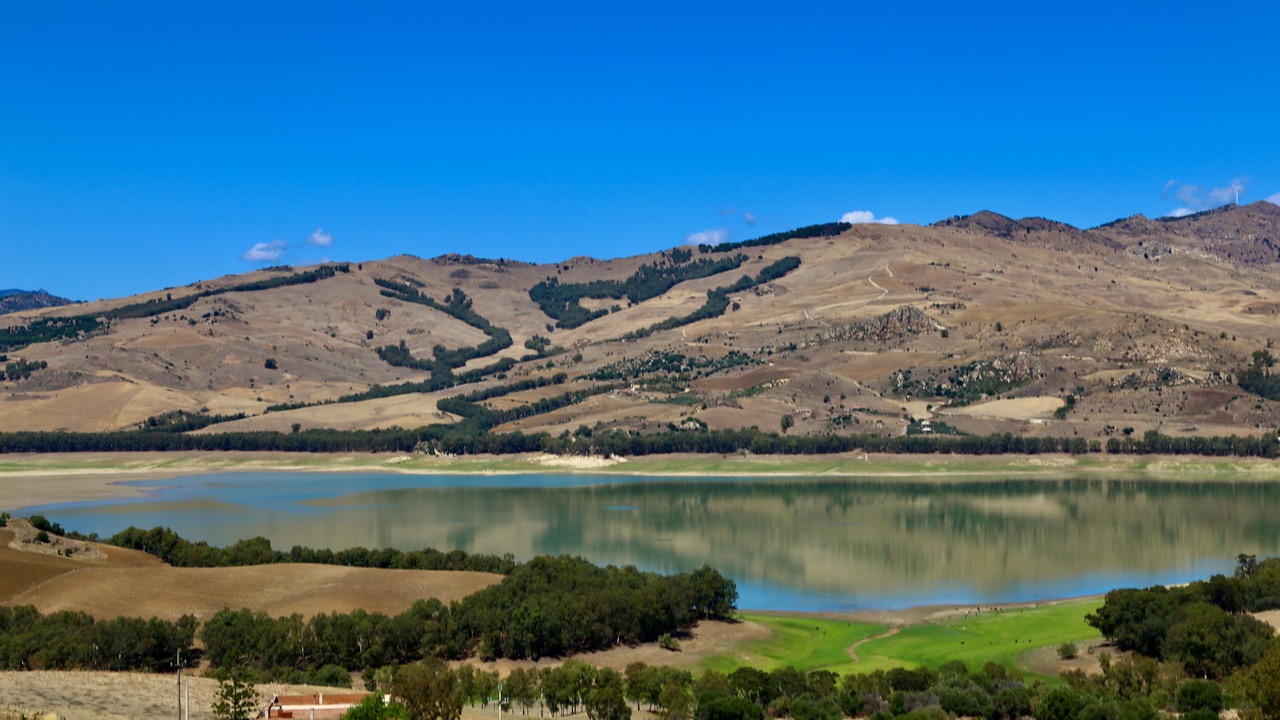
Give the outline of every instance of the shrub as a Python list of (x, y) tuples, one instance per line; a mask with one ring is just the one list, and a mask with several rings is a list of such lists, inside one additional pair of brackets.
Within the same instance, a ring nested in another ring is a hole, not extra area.
[(1057, 648), (1057, 653), (1062, 660), (1068, 660), (1075, 659), (1078, 655), (1078, 648), (1076, 644), (1071, 642), (1065, 642)]
[(42, 530), (37, 533), (36, 537), (36, 541), (43, 544), (48, 544), (50, 541), (50, 537), (46, 531)]
[(57, 523), (52, 522), (42, 515), (31, 515), (28, 519), (31, 525), (38, 530), (46, 531), (53, 534), (62, 535), (66, 534), (65, 530)]
[(1209, 710), (1216, 714), (1223, 708), (1222, 690), (1219, 684), (1211, 681), (1192, 679), (1178, 687), (1176, 696), (1178, 709), (1185, 713), (1196, 710)]
[(311, 673), (309, 680), (311, 684), (334, 687), (350, 688), (352, 685), (352, 680), (350, 674), (343, 668), (333, 664), (328, 664)]
[(278, 366), (275, 358), (267, 358), (264, 363), (264, 368), (271, 370), (277, 369)]

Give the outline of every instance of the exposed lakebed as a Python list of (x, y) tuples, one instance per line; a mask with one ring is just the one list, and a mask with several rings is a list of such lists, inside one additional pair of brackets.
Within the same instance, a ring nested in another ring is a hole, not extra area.
[(651, 571), (678, 571), (709, 564), (737, 581), (743, 609), (834, 610), (948, 603), (994, 604), (1098, 593), (1115, 587), (1181, 582), (1231, 571), (1236, 554), (1280, 554), (1280, 486), (1268, 483), (1063, 480), (933, 482), (910, 480), (703, 478), (560, 474), (480, 475), (427, 475), (359, 473), (235, 473), (139, 483), (156, 489), (146, 498), (33, 508), (68, 528), (108, 536), (128, 526), (170, 526), (187, 538), (223, 545), (261, 534), (276, 546), (438, 548), (529, 557), (541, 554), (578, 554), (598, 564), (632, 564)]

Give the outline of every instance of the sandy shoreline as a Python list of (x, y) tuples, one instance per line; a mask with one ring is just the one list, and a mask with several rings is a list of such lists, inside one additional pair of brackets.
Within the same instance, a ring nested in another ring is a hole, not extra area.
[(249, 452), (220, 453), (109, 453), (0, 455), (0, 510), (11, 512), (40, 505), (143, 497), (153, 490), (129, 483), (137, 481), (156, 481), (226, 472), (377, 472), (419, 474), (456, 474), (585, 473), (605, 475), (646, 475), (676, 477), (731, 476), (768, 478), (807, 477), (944, 482), (1002, 481), (1012, 478), (1054, 481), (1074, 479), (1252, 482), (1280, 482), (1280, 461), (1238, 458), (1095, 456), (1074, 457), (1065, 455), (1009, 456), (866, 455), (859, 453), (830, 456), (653, 456), (637, 458), (561, 458), (547, 455), (442, 457), (377, 454), (306, 454)]

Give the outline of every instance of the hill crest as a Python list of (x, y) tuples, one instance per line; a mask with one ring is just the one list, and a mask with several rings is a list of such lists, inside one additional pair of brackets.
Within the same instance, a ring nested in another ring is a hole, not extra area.
[(261, 270), (117, 300), (13, 314), (0, 319), (0, 353), (19, 366), (1, 386), (0, 429), (112, 431), (147, 426), (196, 432), (412, 427), (457, 422), (479, 411), (455, 399), (490, 392), (476, 402), (496, 431), (652, 433), (667, 428), (757, 428), (803, 435), (916, 432), (912, 419), (930, 418), (958, 431), (1069, 435), (1102, 440), (1123, 429), (1223, 435), (1280, 423), (1274, 400), (1241, 401), (1233, 380), (1254, 351), (1280, 339), (1280, 258), (1263, 252), (1280, 234), (1280, 207), (1257, 203), (1166, 223), (1136, 216), (1086, 231), (1039, 217), (1016, 220), (986, 211), (925, 226), (823, 225), (717, 247), (683, 247), (614, 261), (582, 257), (544, 265), (455, 254)]

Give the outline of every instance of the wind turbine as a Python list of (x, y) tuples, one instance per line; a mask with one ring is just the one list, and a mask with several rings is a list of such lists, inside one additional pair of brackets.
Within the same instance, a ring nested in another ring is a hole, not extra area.
[(1239, 207), (1239, 199), (1240, 193), (1243, 188), (1238, 182), (1233, 182), (1231, 186), (1235, 193), (1235, 204)]

